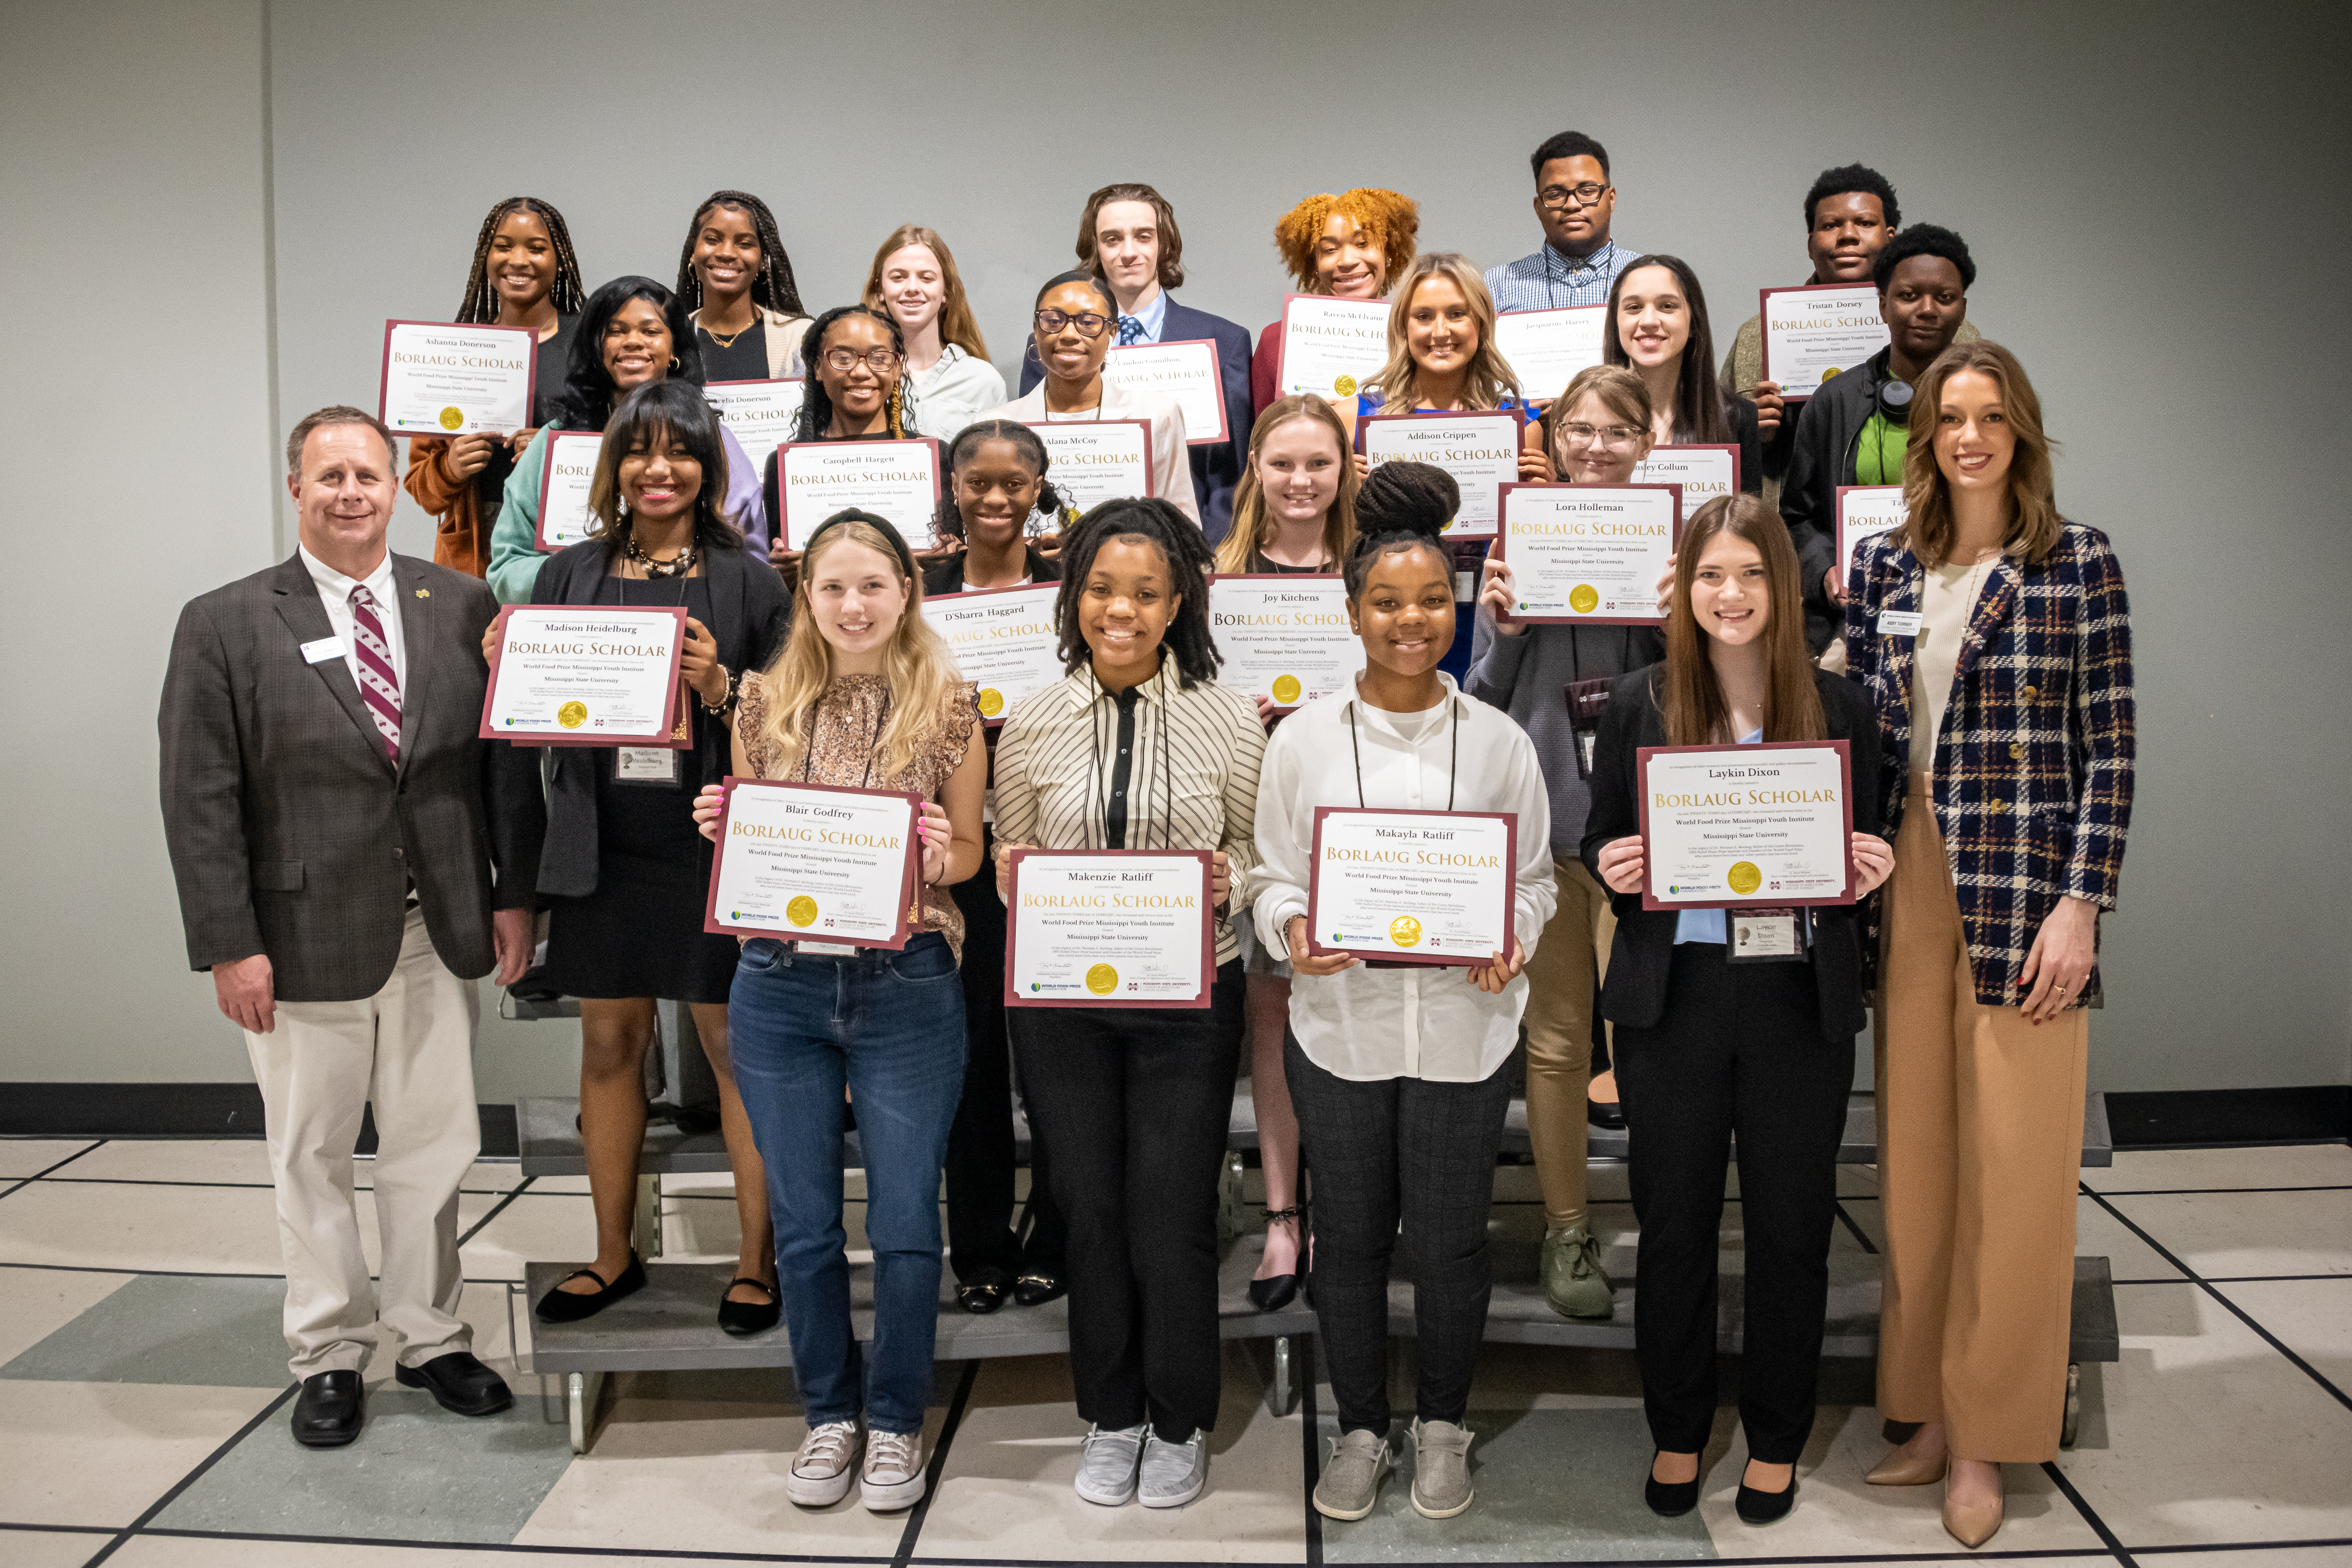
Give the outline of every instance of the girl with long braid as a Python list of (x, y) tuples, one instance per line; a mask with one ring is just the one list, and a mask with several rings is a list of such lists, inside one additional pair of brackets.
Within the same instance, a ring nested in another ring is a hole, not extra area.
[(800, 343), (808, 322), (772, 213), (761, 199), (741, 191), (721, 190), (712, 193), (697, 210), (681, 253), (675, 291), (689, 308), (688, 318), (710, 382), (793, 378), (804, 374)]
[(412, 439), (404, 486), (418, 504), (436, 518), (434, 562), (478, 577), (486, 574), (489, 559), (488, 521), (497, 517), (504, 484), (565, 384), (569, 345), (584, 300), (582, 277), (564, 220), (552, 205), (531, 196), (514, 196), (496, 204), (483, 221), (456, 322), (530, 329), (537, 334), (537, 371), (531, 426), (508, 436), (420, 437)]

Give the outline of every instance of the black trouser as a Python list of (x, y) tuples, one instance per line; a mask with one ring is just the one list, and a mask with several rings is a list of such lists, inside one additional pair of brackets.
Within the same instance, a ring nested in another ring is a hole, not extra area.
[(1652, 1028), (1616, 1024), (1622, 1102), (1629, 1124), (1631, 1190), (1638, 1227), (1636, 1340), (1649, 1424), (1659, 1448), (1696, 1453), (1707, 1442), (1717, 1401), (1717, 1258), (1727, 1164), (1733, 1135), (1738, 1142), (1745, 1279), (1739, 1407), (1751, 1457), (1768, 1463), (1794, 1463), (1813, 1423), (1835, 1202), (1835, 1165), (1853, 1071), (1853, 1039), (1823, 1040), (1811, 963), (1727, 964), (1722, 943), (1686, 943), (1675, 947), (1664, 1015)]
[(1352, 1082), (1318, 1068), (1286, 1030), (1285, 1071), (1300, 1123), (1303, 1166), (1313, 1173), (1313, 1298), (1341, 1429), (1387, 1433), (1391, 1420), (1387, 1372), (1389, 1269), (1401, 1223), (1413, 1266), (1419, 1417), (1459, 1424), (1464, 1416), (1489, 1303), (1493, 1276), (1486, 1237), (1496, 1159), (1509, 1100), (1508, 1061), (1482, 1082), (1436, 1082), (1412, 1078)]
[(1066, 1220), (1071, 1363), (1079, 1415), (1106, 1429), (1132, 1427), (1149, 1418), (1160, 1438), (1176, 1443), (1214, 1425), (1221, 1392), (1218, 1306), (1218, 1190), (1245, 1025), (1243, 965), (1237, 959), (1218, 969), (1209, 1009), (1012, 1008), (1008, 1016), (1033, 1128), (1052, 1148), (1052, 1194)]
[(1025, 1243), (1014, 1231), (1016, 1145), (1012, 1110), (1012, 1068), (1003, 996), (1006, 912), (995, 888), (992, 828), (984, 827), (982, 870), (950, 890), (967, 923), (961, 967), (970, 1051), (961, 1095), (947, 1144), (944, 1168), (949, 1258), (959, 1283), (1010, 1286), (1015, 1276), (1026, 1273), (1059, 1278), (1063, 1271), (1066, 1227), (1048, 1191), (1045, 1142), (1032, 1122), (1031, 1187)]

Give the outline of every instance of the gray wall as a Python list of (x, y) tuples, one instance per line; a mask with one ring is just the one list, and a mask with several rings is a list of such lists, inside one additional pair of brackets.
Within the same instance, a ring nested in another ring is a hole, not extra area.
[[(6, 618), (9, 733), (70, 733), (121, 717), (131, 738), (104, 776), (67, 773), (30, 747), (10, 748), (11, 1027), (0, 1079), (209, 1079), (241, 1070), (236, 1038), (183, 966), (152, 801), (151, 709), (172, 611), (189, 594), (268, 560), (269, 433), (316, 405), (373, 395), (381, 320), (451, 311), (486, 205), (516, 191), (547, 196), (565, 211), (592, 284), (626, 270), (669, 277), (692, 204), (722, 184), (770, 199), (813, 309), (850, 300), (885, 232), (920, 220), (950, 237), (999, 360), (1010, 371), (1034, 285), (1064, 266), (1083, 195), (1110, 179), (1150, 179), (1177, 204), (1192, 275), (1182, 298), (1257, 329), (1284, 289), (1270, 225), (1308, 191), (1385, 184), (1423, 203), (1423, 244), (1496, 262), (1534, 248), (1525, 153), (1546, 132), (1574, 124), (1611, 146), (1625, 242), (1685, 256), (1710, 287), (1719, 337), (1754, 310), (1754, 290), (1803, 273), (1799, 198), (1816, 169), (1859, 157), (1896, 181), (1907, 216), (1967, 235), (1981, 265), (1971, 316), (2025, 359), (2062, 441), (2061, 502), (2116, 536), (2137, 611), (2143, 772), (2121, 913), (2107, 922), (2109, 1007), (2095, 1026), (2094, 1084), (2113, 1089), (2344, 1082), (2352, 1072), (2345, 889), (2352, 866), (2339, 781), (2352, 762), (2341, 585), (2352, 577), (2352, 541), (2332, 445), (2347, 332), (2342, 269), (2345, 33), (2318, 8), (2240, 7), (2227, 29), (2190, 5), (1853, 12), (1712, 3), (1664, 9), (1491, 3), (1446, 18), (1407, 4), (685, 5), (653, 12), (604, 0), (352, 5), (248, 3), (174, 7), (134, 31), (103, 6), (20, 23), (5, 67), (10, 272), (61, 309), (24, 330), (54, 351), (32, 363), (140, 369), (163, 381), (169, 413), (119, 462), (121, 387), (83, 371), (5, 395), (47, 458), (0, 484), (13, 537), (88, 500), (80, 473), (104, 472), (135, 497), (98, 509), (139, 531), (142, 549), (109, 551), (107, 635), (48, 601)], [(569, 1040), (542, 1025), (485, 1035), (483, 1092), (566, 1080)], [(58, 246), (78, 218), (120, 206), (142, 215), (139, 245)], [(96, 299), (157, 300), (160, 276), (196, 331), (95, 307)], [(428, 550), (429, 524), (408, 509), (395, 547)]]

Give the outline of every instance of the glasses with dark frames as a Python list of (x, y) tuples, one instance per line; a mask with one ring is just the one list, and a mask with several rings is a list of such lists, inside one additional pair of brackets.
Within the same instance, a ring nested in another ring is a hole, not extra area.
[(1092, 311), (1073, 314), (1052, 309), (1043, 309), (1035, 313), (1035, 323), (1049, 334), (1059, 333), (1066, 326), (1075, 326), (1081, 336), (1090, 339), (1099, 337), (1109, 326), (1110, 317)]

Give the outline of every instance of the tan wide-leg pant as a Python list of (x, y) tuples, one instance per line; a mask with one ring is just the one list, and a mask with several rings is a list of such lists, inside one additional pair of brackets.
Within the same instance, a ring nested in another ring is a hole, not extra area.
[(1976, 1000), (1952, 879), (1930, 797), (1916, 791), (1906, 802), (1887, 898), (1885, 940), (1874, 1035), (1880, 1158), (1886, 1237), (1878, 1382), (1880, 1411), (1898, 1422), (1947, 1422), (1950, 1452), (1961, 1458), (1996, 1462), (2041, 1463), (2058, 1453), (2069, 1342), (2077, 1189), (2085, 1089), (2087, 1019), (2078, 1005), (2050, 1025), (2032, 1025), (2019, 1008), (1984, 1006)]
[(1527, 966), (1529, 991), (1525, 1017), (1528, 1042), (1527, 1118), (1549, 1229), (1559, 1230), (1586, 1218), (1588, 1130), (1586, 1101), (1591, 1069), (1591, 1027), (1598, 981), (1605, 973), (1616, 923), (1607, 891), (1578, 859), (1555, 862), (1558, 906)]
[[(420, 911), (411, 909), (394, 972), (376, 995), (350, 1003), (278, 1003), (272, 1034), (245, 1036), (263, 1099), (287, 1285), (283, 1326), (295, 1378), (363, 1367), (383, 1330), (399, 1338), (399, 1361), (411, 1366), (470, 1347), (470, 1329), (457, 1314), (463, 1284), (457, 1244), (458, 1190), (480, 1147), (470, 1057), (479, 1006), (477, 986), (450, 973), (432, 946)], [(382, 1252), (381, 1289), (373, 1289), (355, 1201), (352, 1156), (365, 1107), (373, 1101), (379, 1138), (373, 1184)]]

